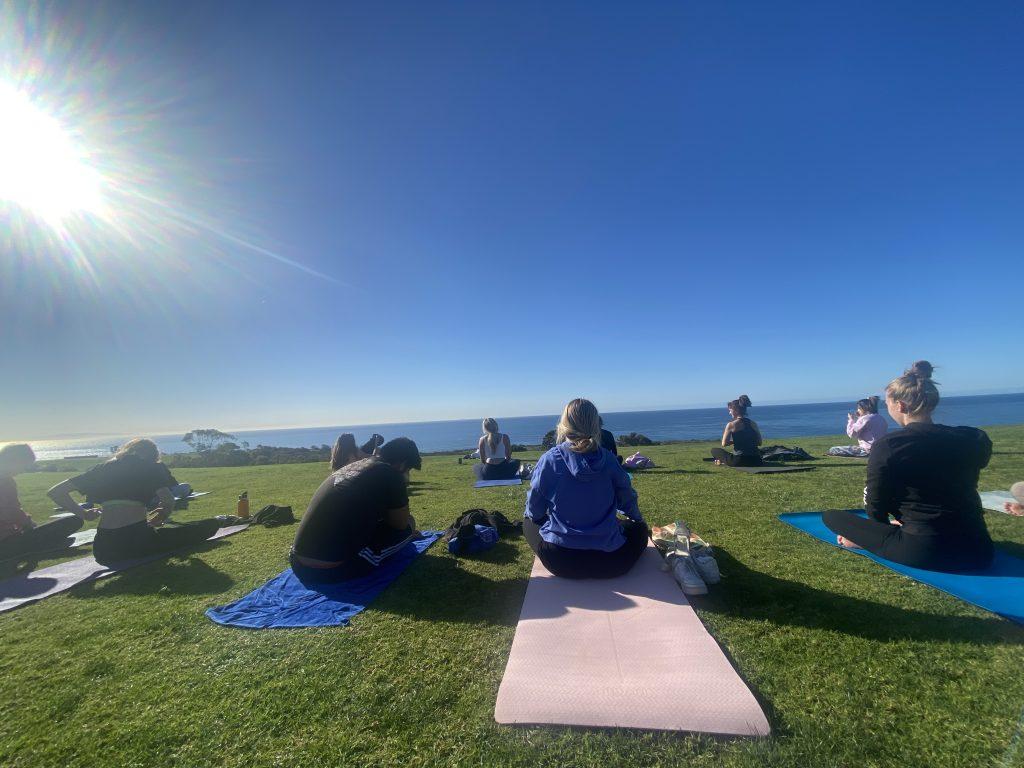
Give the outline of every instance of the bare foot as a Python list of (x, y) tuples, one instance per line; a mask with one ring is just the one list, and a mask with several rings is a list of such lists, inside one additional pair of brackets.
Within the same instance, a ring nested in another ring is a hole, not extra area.
[(841, 546), (846, 548), (855, 549), (860, 549), (861, 547), (848, 539), (840, 535), (837, 535), (837, 543)]
[(720, 460), (716, 459), (714, 461), (714, 465), (718, 465), (718, 466), (722, 465), (722, 462)]
[(1005, 502), (1003, 511), (1013, 516), (1024, 516), (1024, 504), (1019, 503)]

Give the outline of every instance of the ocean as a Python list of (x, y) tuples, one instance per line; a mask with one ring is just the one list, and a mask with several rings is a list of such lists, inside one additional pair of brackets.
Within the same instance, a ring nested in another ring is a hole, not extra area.
[[(340, 432), (353, 432), (360, 443), (376, 432), (387, 438), (405, 436), (415, 440), (422, 452), (454, 451), (474, 448), (481, 431), (479, 418), (445, 421), (243, 431), (233, 433), (237, 441), (257, 445), (296, 447), (332, 445)], [(603, 413), (605, 427), (616, 434), (638, 432), (658, 441), (718, 439), (729, 416), (724, 406), (715, 408)], [(758, 424), (767, 442), (786, 442), (798, 437), (841, 433), (845, 430), (846, 413), (855, 407), (849, 402), (755, 406), (748, 413)], [(1024, 393), (995, 395), (952, 397), (942, 399), (935, 415), (936, 421), (947, 424), (977, 426), (1024, 423)], [(124, 435), (37, 441), (31, 443), (39, 459), (49, 459), (88, 455), (110, 456), (111, 448), (135, 435)], [(541, 416), (497, 418), (502, 431), (509, 434), (514, 443), (539, 444), (545, 433), (554, 427), (558, 418), (555, 414)], [(164, 453), (186, 452), (190, 449), (181, 440), (182, 434), (149, 435)]]

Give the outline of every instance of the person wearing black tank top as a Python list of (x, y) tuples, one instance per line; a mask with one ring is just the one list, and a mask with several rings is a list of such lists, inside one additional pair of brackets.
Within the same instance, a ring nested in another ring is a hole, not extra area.
[[(735, 400), (729, 402), (727, 406), (732, 419), (726, 426), (722, 438), (722, 448), (713, 448), (711, 452), (716, 464), (732, 466), (759, 466), (763, 464), (759, 449), (762, 442), (762, 437), (756, 423), (746, 416), (746, 410), (753, 405), (747, 395), (742, 395)], [(724, 450), (729, 444), (734, 447), (735, 454)]]

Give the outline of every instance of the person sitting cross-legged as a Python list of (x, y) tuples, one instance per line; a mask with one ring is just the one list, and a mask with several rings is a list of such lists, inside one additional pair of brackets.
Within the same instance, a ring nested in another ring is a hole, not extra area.
[[(592, 402), (580, 398), (570, 402), (565, 408), (557, 428), (557, 445), (542, 456), (533, 471), (523, 523), (523, 533), (529, 545), (552, 574), (568, 578), (612, 578), (627, 573), (641, 556), (648, 543), (649, 529), (639, 509), (629, 476), (612, 454), (601, 446), (599, 413)], [(627, 518), (620, 522), (618, 511)]]
[(37, 524), (22, 509), (14, 476), (33, 468), (36, 459), (31, 447), (25, 444), (9, 444), (0, 449), (0, 560), (19, 558), (38, 552), (67, 546), (68, 537), (83, 526), (83, 516), (76, 515), (64, 517), (42, 524)]
[(931, 379), (932, 365), (926, 361), (918, 361), (902, 376), (893, 380), (886, 389), (886, 404), (891, 418), (903, 428), (876, 439), (868, 458), (865, 496), (867, 519), (843, 509), (823, 512), (823, 523), (837, 535), (837, 543), (848, 548), (862, 548), (891, 561), (921, 569), (956, 572), (985, 568), (992, 562), (994, 547), (985, 523), (977, 488), (979, 473), (990, 461), (992, 443), (984, 431), (969, 426), (952, 427), (933, 423), (932, 413), (939, 401), (939, 391)]
[(299, 525), (290, 557), (292, 570), (303, 583), (332, 583), (370, 574), (417, 536), (414, 519), (410, 513), (407, 486), (409, 470), (421, 470), (421, 459), (416, 443), (407, 438), (395, 438), (380, 447), (379, 454), (346, 465), (328, 476), (316, 491)]

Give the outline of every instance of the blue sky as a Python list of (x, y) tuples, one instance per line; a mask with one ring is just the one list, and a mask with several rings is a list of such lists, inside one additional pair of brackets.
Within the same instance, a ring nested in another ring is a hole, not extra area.
[(915, 358), (931, 359), (946, 393), (1024, 390), (1020, 289), (1024, 235), (1024, 98), (1024, 15), (1017, 3), (363, 3), (152, 3), (19, 6), (21, 34), (0, 36), (0, 73), (72, 129), (110, 181), (111, 214), (101, 222), (79, 215), (61, 238), (15, 201), (0, 201), (0, 289), (2, 440), (71, 434), (357, 423), (557, 412), (567, 399), (584, 393), (608, 411), (720, 403), (746, 391), (756, 402), (827, 400), (874, 394)]

